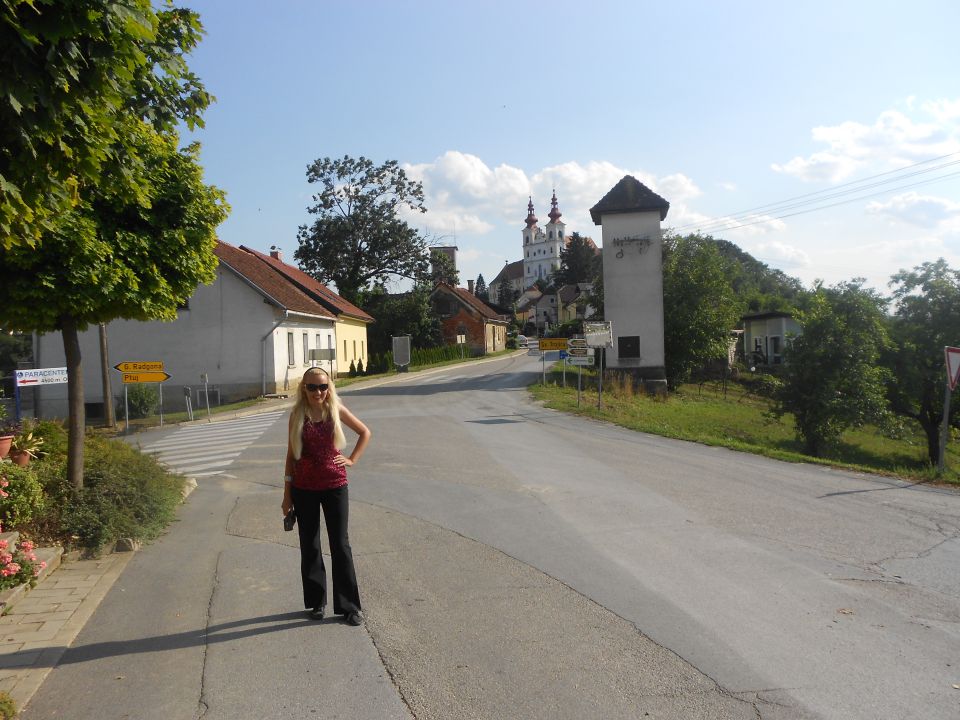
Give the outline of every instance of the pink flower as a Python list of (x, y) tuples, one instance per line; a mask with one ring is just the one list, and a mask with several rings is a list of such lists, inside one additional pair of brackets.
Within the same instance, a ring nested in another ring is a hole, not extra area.
[(34, 544), (30, 541), (22, 541), (20, 544), (20, 548), (24, 551), (30, 551), (34, 549)]
[(46, 568), (47, 564), (45, 561), (41, 561), (39, 564), (39, 568), (42, 569)]
[(17, 563), (11, 563), (7, 565), (7, 570), (9, 570), (11, 575), (15, 575), (17, 573), (21, 570), (21, 566)]
[(7, 498), (5, 497), (9, 497), (9, 493), (1, 489), (0, 490), (0, 497)]
[(11, 553), (2, 553), (0, 556), (0, 564), (6, 565), (10, 563), (13, 559)]
[(8, 542), (5, 540), (0, 540), (0, 550), (6, 550), (8, 546)]

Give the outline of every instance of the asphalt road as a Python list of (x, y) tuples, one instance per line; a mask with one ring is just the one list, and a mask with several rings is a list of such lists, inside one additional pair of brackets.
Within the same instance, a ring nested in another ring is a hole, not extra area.
[(351, 534), (368, 624), (358, 630), (331, 619), (318, 626), (302, 619), (294, 538), (279, 529), (284, 420), (280, 419), (236, 459), (225, 475), (203, 479), (167, 535), (137, 554), (80, 636), (28, 706), (23, 718), (669, 718), (914, 718), (956, 720), (960, 713), (960, 569), (960, 494), (879, 478), (791, 464), (626, 431), (542, 409), (529, 401), (524, 389), (541, 369), (537, 360), (523, 356), (345, 389), (344, 400), (374, 431), (373, 443), (351, 475)]

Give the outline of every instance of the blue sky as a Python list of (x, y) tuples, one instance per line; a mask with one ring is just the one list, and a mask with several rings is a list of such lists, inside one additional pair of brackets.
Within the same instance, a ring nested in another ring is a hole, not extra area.
[[(601, 239), (587, 212), (624, 174), (632, 174), (672, 203), (664, 227), (708, 230), (808, 284), (819, 278), (830, 284), (859, 276), (883, 292), (892, 273), (941, 257), (960, 268), (960, 173), (960, 123), (960, 2), (858, 2), (592, 2), (450, 2), (193, 0), (208, 33), (190, 63), (217, 99), (206, 115), (206, 128), (198, 133), (207, 180), (225, 190), (234, 211), (218, 231), (222, 240), (266, 251), (275, 244), (292, 263), (298, 226), (307, 222), (312, 189), (304, 177), (307, 164), (320, 157), (365, 156), (377, 162), (394, 158), (425, 185), (429, 213), (415, 217), (414, 224), (442, 243), (456, 243), (462, 284), (481, 273), (489, 283), (506, 262), (519, 259), (528, 194), (543, 224), (554, 187), (567, 229)], [(853, 202), (778, 220), (774, 208), (750, 214), (745, 227), (723, 220), (743, 211), (854, 182), (944, 156), (943, 160), (915, 166), (929, 172), (900, 180), (897, 172), (876, 179), (897, 181), (832, 200)]]

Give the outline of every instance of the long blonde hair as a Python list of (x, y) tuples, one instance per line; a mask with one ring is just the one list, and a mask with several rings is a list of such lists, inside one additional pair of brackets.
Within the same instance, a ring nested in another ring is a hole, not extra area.
[(307, 414), (308, 402), (306, 387), (308, 376), (312, 374), (322, 374), (329, 385), (326, 397), (321, 405), (321, 420), (331, 420), (333, 429), (333, 444), (338, 450), (346, 446), (346, 440), (339, 415), (340, 403), (332, 378), (321, 368), (310, 368), (303, 374), (298, 390), (298, 396), (291, 413), (290, 433), (289, 440), (295, 460), (299, 460), (302, 452), (302, 433)]

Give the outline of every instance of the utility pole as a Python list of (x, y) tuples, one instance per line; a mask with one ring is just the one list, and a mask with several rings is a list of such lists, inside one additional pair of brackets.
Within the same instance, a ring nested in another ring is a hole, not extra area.
[(107, 333), (105, 323), (99, 323), (99, 333), (101, 364), (103, 401), (104, 411), (104, 426), (108, 428), (112, 428), (116, 426), (111, 383), (111, 377), (110, 370)]

